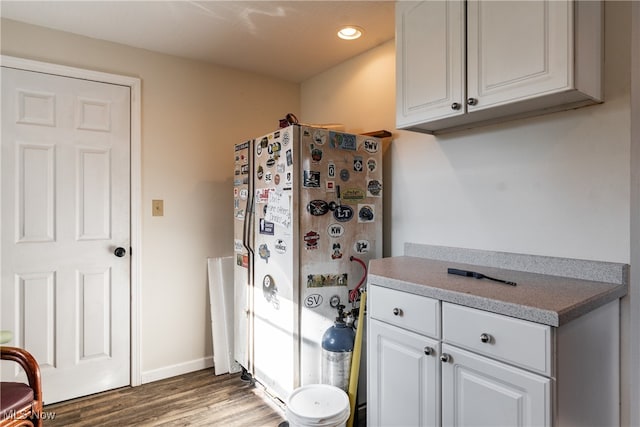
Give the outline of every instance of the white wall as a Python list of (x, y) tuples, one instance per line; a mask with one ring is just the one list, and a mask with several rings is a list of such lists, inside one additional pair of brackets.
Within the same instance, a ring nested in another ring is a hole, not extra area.
[(307, 122), (343, 121), (348, 130), (357, 131), (384, 128), (394, 131), (394, 139), (385, 157), (385, 184), (385, 236), (392, 238), (385, 255), (401, 255), (404, 242), (408, 242), (629, 263), (629, 172), (630, 127), (629, 108), (629, 71), (630, 29), (629, 4), (606, 2), (606, 25), (605, 104), (451, 134), (439, 137), (395, 130), (393, 41), (342, 64), (303, 83), (301, 120)]
[[(207, 257), (232, 255), (233, 175), (233, 144), (276, 128), (280, 117), (299, 108), (299, 85), (200, 62), (186, 60), (3, 19), (1, 29), (1, 54), (142, 78), (142, 255), (141, 368), (144, 382), (203, 367), (211, 362), (212, 349), (207, 290)], [(151, 217), (151, 199), (164, 199), (164, 217)]]

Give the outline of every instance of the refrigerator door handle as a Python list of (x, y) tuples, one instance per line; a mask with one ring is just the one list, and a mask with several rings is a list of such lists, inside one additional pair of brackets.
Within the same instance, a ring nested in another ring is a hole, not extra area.
[(252, 256), (254, 253), (251, 240), (251, 226), (253, 222), (253, 216), (255, 199), (255, 195), (253, 191), (252, 191), (247, 204), (246, 212), (244, 220), (243, 229), (243, 243), (245, 247)]

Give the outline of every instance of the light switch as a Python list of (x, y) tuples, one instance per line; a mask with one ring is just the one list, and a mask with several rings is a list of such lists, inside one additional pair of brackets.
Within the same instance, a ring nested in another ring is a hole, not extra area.
[(152, 200), (152, 216), (163, 216), (164, 211), (163, 204), (163, 200)]

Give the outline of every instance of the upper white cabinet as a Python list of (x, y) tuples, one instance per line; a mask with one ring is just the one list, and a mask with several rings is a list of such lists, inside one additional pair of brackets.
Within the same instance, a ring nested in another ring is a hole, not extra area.
[(602, 3), (598, 1), (547, 0), (525, 1), (449, 1), (396, 2), (397, 128), (429, 133), (440, 133), (602, 102), (601, 78), (603, 21)]

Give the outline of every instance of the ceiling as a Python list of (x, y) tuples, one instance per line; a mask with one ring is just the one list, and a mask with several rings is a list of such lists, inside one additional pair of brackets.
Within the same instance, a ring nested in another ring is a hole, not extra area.
[[(393, 38), (394, 34), (394, 1), (351, 1), (345, 0), (323, 1), (213, 1), (168, 0), (150, 1), (50, 1), (0, 0), (0, 16), (10, 19), (154, 51), (245, 70), (296, 82), (300, 82)], [(355, 41), (344, 41), (335, 36), (339, 27), (348, 24), (364, 27), (364, 36)]]

